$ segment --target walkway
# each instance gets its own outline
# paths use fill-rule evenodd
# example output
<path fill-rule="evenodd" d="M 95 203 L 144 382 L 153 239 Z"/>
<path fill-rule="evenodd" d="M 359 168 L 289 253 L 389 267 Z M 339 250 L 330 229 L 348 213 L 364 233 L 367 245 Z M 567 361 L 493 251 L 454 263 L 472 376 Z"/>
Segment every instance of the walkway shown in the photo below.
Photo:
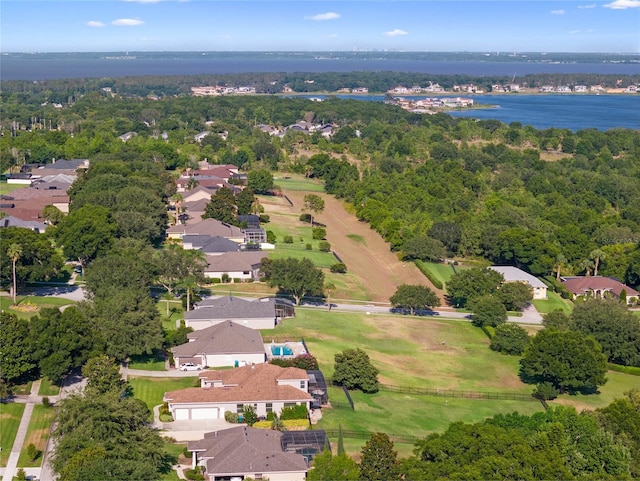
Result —
<path fill-rule="evenodd" d="M 3 471 L 2 481 L 11 481 L 16 474 L 18 469 L 18 461 L 26 436 L 29 423 L 36 403 L 41 403 L 42 399 L 38 394 L 40 386 L 40 380 L 33 381 L 30 395 L 21 399 L 26 405 L 21 420 L 7 464 L 7 468 L 1 468 Z M 25 468 L 26 475 L 34 476 L 39 479 L 41 468 Z M 16 402 L 21 402 L 17 398 Z"/>

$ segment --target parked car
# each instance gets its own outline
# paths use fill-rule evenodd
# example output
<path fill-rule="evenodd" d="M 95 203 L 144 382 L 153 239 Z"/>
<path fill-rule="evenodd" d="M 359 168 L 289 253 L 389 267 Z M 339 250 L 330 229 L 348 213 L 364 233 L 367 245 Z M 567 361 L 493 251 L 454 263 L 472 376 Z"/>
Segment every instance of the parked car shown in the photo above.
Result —
<path fill-rule="evenodd" d="M 76 265 L 74 268 L 74 273 L 76 273 L 81 274 L 82 272 L 82 266 L 80 265 Z"/>
<path fill-rule="evenodd" d="M 185 363 L 180 365 L 180 370 L 185 371 L 195 371 L 202 370 L 203 366 L 192 363 Z"/>

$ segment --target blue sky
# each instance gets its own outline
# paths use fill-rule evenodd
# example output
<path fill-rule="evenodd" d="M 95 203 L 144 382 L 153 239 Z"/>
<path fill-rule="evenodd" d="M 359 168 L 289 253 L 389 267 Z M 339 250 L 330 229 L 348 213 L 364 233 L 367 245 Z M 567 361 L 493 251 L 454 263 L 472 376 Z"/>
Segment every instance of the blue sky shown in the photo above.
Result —
<path fill-rule="evenodd" d="M 254 1 L 232 0 L 80 0 L 70 1 L 48 0 L 3 0 L 0 4 L 0 49 L 5 52 L 144 51 L 251 51 L 284 50 L 301 51 L 360 50 L 536 52 L 591 52 L 640 53 L 640 0 L 582 1 L 503 0 L 497 1 L 474 0 L 352 1 L 262 0 Z"/>

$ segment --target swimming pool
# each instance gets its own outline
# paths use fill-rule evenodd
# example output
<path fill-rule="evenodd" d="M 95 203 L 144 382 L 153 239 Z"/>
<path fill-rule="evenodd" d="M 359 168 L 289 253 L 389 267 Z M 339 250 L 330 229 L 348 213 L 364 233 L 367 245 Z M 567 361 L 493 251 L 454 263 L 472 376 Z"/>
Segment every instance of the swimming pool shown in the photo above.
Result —
<path fill-rule="evenodd" d="M 286 346 L 272 345 L 271 348 L 271 352 L 273 356 L 291 356 L 293 355 L 293 351 L 290 347 Z"/>

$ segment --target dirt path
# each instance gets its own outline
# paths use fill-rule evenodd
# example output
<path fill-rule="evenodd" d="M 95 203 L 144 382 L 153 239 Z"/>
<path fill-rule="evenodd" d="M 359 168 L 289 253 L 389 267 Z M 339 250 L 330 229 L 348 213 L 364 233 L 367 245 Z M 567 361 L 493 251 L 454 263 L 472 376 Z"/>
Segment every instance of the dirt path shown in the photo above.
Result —
<path fill-rule="evenodd" d="M 443 292 L 435 288 L 431 283 L 417 268 L 414 264 L 400 261 L 395 253 L 391 252 L 389 246 L 378 233 L 371 229 L 368 223 L 358 221 L 354 215 L 347 212 L 343 206 L 342 202 L 327 194 L 318 194 L 325 200 L 325 211 L 316 217 L 317 221 L 326 225 L 327 237 L 333 248 L 347 266 L 349 272 L 359 277 L 370 296 L 370 300 L 376 302 L 387 302 L 400 284 L 419 284 L 429 286 L 438 296 L 444 306 Z M 300 214 L 306 192 L 293 191 L 284 192 L 294 205 L 291 209 L 291 213 Z"/>

